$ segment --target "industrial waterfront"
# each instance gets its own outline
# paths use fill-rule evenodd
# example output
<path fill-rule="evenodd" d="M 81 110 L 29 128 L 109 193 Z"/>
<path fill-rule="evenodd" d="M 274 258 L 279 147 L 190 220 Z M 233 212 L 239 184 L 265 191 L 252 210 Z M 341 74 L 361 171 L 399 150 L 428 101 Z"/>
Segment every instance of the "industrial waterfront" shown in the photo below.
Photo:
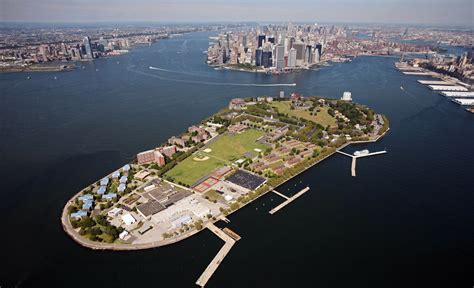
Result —
<path fill-rule="evenodd" d="M 350 90 L 355 100 L 389 116 L 391 132 L 378 142 L 345 148 L 348 153 L 367 148 L 371 151 L 390 150 L 386 155 L 364 159 L 357 166 L 357 177 L 351 177 L 347 156 L 335 155 L 276 189 L 289 197 L 309 185 L 310 191 L 272 215 L 267 212 L 286 200 L 273 193 L 269 193 L 230 216 L 229 227 L 241 236 L 205 287 L 278 286 L 303 286 L 309 282 L 318 286 L 395 287 L 411 282 L 413 286 L 446 285 L 454 279 L 468 279 L 466 268 L 472 261 L 471 228 L 473 224 L 470 204 L 473 200 L 470 171 L 474 158 L 471 146 L 474 141 L 473 117 L 447 99 L 419 84 L 416 80 L 432 78 L 407 76 L 394 69 L 395 58 L 359 57 L 350 63 L 343 63 L 295 74 L 273 77 L 266 75 L 213 70 L 204 63 L 203 55 L 210 33 L 195 33 L 136 49 L 118 59 L 100 59 L 74 72 L 31 74 L 0 74 L 1 99 L 1 171 L 4 181 L 1 215 L 8 220 L 3 228 L 7 236 L 2 238 L 2 258 L 9 264 L 1 280 L 7 286 L 79 286 L 84 284 L 70 280 L 78 273 L 88 274 L 92 286 L 144 285 L 155 276 L 160 285 L 182 287 L 195 283 L 223 243 L 209 231 L 204 231 L 179 244 L 152 250 L 116 253 L 90 251 L 75 244 L 63 232 L 58 219 L 64 204 L 76 191 L 116 168 L 130 161 L 137 152 L 148 149 L 226 105 L 230 99 L 243 96 L 277 95 L 280 90 L 339 98 L 343 91 Z M 150 71 L 149 66 L 158 67 L 170 71 Z M 296 82 L 296 87 L 277 86 Z"/>

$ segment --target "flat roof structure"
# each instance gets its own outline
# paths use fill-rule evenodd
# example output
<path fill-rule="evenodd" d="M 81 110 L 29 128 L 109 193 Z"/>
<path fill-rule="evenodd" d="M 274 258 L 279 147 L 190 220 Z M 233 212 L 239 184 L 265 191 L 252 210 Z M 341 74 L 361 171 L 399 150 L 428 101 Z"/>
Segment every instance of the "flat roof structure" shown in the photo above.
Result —
<path fill-rule="evenodd" d="M 100 186 L 97 191 L 98 194 L 101 195 L 105 193 L 106 191 L 106 186 Z"/>
<path fill-rule="evenodd" d="M 452 91 L 443 91 L 439 93 L 447 97 L 461 97 L 470 98 L 474 98 L 474 92 L 466 92 L 460 91 L 462 92 Z"/>
<path fill-rule="evenodd" d="M 139 172 L 134 175 L 135 178 L 142 180 L 148 176 L 151 173 L 145 170 L 143 170 Z"/>
<path fill-rule="evenodd" d="M 232 183 L 250 190 L 254 190 L 256 189 L 263 184 L 266 180 L 266 179 L 242 170 L 238 170 L 238 171 L 230 176 L 226 179 L 227 181 Z"/>
<path fill-rule="evenodd" d="M 426 85 L 454 85 L 456 84 L 440 80 L 418 80 L 419 83 Z"/>
<path fill-rule="evenodd" d="M 137 206 L 137 210 L 142 216 L 146 218 L 151 215 L 155 214 L 165 209 L 165 206 L 161 204 L 157 201 L 156 200 L 152 200 L 145 203 L 141 204 Z"/>
<path fill-rule="evenodd" d="M 107 186 L 108 182 L 109 182 L 109 178 L 108 177 L 104 177 L 104 178 L 100 180 L 100 185 L 103 186 Z"/>
<path fill-rule="evenodd" d="M 465 106 L 474 106 L 474 99 L 465 99 L 455 98 L 457 99 L 453 99 L 452 101 L 460 105 Z"/>
<path fill-rule="evenodd" d="M 429 88 L 436 91 L 468 91 L 468 89 L 462 86 L 457 85 L 453 86 L 439 85 L 428 85 Z"/>
<path fill-rule="evenodd" d="M 122 176 L 119 181 L 121 182 L 119 183 L 126 183 L 128 181 L 128 177 L 126 176 Z"/>
<path fill-rule="evenodd" d="M 83 217 L 87 216 L 87 212 L 82 210 L 78 211 L 74 213 L 71 213 L 70 216 L 72 218 L 79 219 Z"/>

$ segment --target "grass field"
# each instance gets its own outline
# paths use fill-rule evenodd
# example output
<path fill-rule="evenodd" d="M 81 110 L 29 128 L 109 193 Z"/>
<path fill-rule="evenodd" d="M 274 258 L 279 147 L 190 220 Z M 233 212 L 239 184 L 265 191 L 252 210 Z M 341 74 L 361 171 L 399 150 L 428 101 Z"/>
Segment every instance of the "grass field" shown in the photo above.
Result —
<path fill-rule="evenodd" d="M 176 166 L 165 174 L 165 176 L 169 176 L 175 179 L 175 182 L 181 182 L 188 185 L 192 185 L 201 178 L 209 174 L 216 169 L 223 166 L 229 162 L 227 161 L 234 161 L 242 157 L 246 152 L 253 151 L 254 147 L 264 150 L 267 146 L 254 142 L 266 133 L 253 129 L 249 129 L 240 134 L 235 135 L 225 134 L 222 135 L 206 148 L 210 148 L 212 151 L 208 153 L 203 152 L 202 150 L 196 155 L 192 155 L 176 165 Z M 206 155 L 210 155 L 208 159 L 203 161 L 197 161 L 193 159 L 196 157 L 201 158 Z"/>
<path fill-rule="evenodd" d="M 277 102 L 272 102 L 271 106 L 277 108 L 280 113 L 288 114 L 288 115 L 309 120 L 320 124 L 326 127 L 329 125 L 333 127 L 337 126 L 336 119 L 327 113 L 327 107 L 318 107 L 321 111 L 316 114 L 318 115 L 310 115 L 310 112 L 306 110 L 297 110 L 299 109 L 291 110 L 289 101 L 275 101 Z"/>
<path fill-rule="evenodd" d="M 207 147 L 213 150 L 209 153 L 205 153 L 210 156 L 229 161 L 234 161 L 240 158 L 247 152 L 252 151 L 256 148 L 263 150 L 268 147 L 255 141 L 266 133 L 253 129 L 249 129 L 240 134 L 232 135 L 227 133 L 222 135 L 216 140 Z"/>
<path fill-rule="evenodd" d="M 175 182 L 181 182 L 188 185 L 191 185 L 201 178 L 209 174 L 214 170 L 219 167 L 223 166 L 226 162 L 211 157 L 207 160 L 203 161 L 196 161 L 192 159 L 196 156 L 192 155 L 181 162 L 172 169 L 165 174 L 165 176 L 169 176 L 175 179 Z"/>

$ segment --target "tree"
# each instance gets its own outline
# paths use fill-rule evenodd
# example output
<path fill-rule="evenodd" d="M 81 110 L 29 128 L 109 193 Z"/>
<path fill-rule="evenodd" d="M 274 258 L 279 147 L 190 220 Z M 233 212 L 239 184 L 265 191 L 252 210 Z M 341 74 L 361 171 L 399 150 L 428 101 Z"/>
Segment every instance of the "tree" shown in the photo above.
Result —
<path fill-rule="evenodd" d="M 92 227 L 96 225 L 96 223 L 93 219 L 89 217 L 87 217 L 83 218 L 80 222 L 80 226 L 83 227 Z"/>

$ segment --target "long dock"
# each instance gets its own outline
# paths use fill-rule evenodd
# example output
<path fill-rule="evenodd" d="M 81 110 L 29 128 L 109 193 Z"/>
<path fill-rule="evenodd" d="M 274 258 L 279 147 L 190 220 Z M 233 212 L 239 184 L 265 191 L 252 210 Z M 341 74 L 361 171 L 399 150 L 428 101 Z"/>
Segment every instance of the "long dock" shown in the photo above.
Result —
<path fill-rule="evenodd" d="M 309 187 L 306 187 L 294 195 L 290 197 L 289 198 L 287 197 L 285 195 L 285 198 L 288 198 L 287 200 L 282 203 L 269 211 L 270 214 L 273 214 L 277 212 L 284 207 L 299 197 L 310 189 Z"/>
<path fill-rule="evenodd" d="M 355 177 L 356 175 L 356 162 L 357 158 L 356 157 L 352 157 L 351 170 L 351 176 Z"/>
<path fill-rule="evenodd" d="M 379 151 L 366 154 L 358 155 L 353 155 L 337 150 L 336 152 L 348 157 L 352 158 L 351 169 L 351 176 L 355 177 L 356 175 L 356 162 L 357 158 L 360 158 L 365 157 L 378 155 L 387 153 L 387 151 L 383 150 L 384 151 Z"/>
<path fill-rule="evenodd" d="M 207 223 L 206 227 L 224 241 L 225 243 L 210 263 L 204 271 L 196 282 L 196 285 L 199 285 L 200 287 L 204 287 L 210 278 L 214 273 L 217 269 L 225 257 L 230 251 L 232 247 L 236 241 L 230 236 L 216 226 L 212 223 Z M 232 231 L 232 233 L 236 235 L 236 238 L 240 239 L 239 235 Z"/>

